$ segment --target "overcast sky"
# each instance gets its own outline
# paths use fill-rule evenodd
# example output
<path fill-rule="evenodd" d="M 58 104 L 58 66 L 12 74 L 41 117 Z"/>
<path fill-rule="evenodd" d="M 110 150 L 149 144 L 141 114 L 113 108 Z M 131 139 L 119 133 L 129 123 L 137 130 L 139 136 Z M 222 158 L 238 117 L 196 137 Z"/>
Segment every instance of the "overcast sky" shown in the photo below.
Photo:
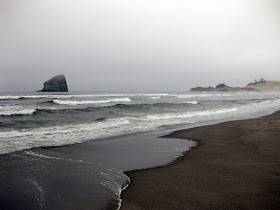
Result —
<path fill-rule="evenodd" d="M 42 88 L 43 82 L 56 75 L 61 73 L 66 76 L 70 90 L 102 90 L 141 91 L 188 90 L 194 86 L 213 86 L 223 82 L 232 86 L 243 86 L 257 78 L 263 77 L 269 80 L 280 80 L 280 0 L 274 0 L 39 0 L 0 0 L 0 91 L 34 91 Z"/>

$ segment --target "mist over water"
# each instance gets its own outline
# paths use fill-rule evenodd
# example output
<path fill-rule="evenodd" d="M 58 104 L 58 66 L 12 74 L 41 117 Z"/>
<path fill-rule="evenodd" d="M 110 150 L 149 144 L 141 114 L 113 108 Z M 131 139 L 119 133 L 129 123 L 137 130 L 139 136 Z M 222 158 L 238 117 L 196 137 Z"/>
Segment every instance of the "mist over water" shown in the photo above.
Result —
<path fill-rule="evenodd" d="M 279 70 L 280 50 L 280 18 L 279 11 L 280 5 L 278 0 L 191 0 L 185 1 L 177 0 L 122 0 L 116 1 L 98 0 L 94 1 L 64 0 L 43 0 L 39 1 L 29 0 L 20 3 L 16 0 L 1 0 L 0 5 L 0 74 L 0 91 L 32 91 L 42 89 L 43 83 L 48 79 L 58 74 L 65 74 L 70 90 L 105 90 L 109 91 L 120 90 L 148 91 L 153 90 L 177 90 L 184 91 L 196 86 L 215 86 L 222 82 L 230 86 L 244 86 L 256 79 L 264 77 L 268 80 L 280 80 Z"/>

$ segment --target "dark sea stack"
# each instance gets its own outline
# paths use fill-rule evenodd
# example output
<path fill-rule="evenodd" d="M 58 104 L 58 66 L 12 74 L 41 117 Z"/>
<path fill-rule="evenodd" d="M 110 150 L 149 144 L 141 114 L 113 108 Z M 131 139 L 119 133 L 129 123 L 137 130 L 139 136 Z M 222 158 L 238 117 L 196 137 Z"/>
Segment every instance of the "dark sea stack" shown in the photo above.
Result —
<path fill-rule="evenodd" d="M 44 83 L 44 88 L 40 91 L 43 92 L 68 92 L 68 89 L 66 80 L 65 76 L 61 74 L 54 77 Z"/>

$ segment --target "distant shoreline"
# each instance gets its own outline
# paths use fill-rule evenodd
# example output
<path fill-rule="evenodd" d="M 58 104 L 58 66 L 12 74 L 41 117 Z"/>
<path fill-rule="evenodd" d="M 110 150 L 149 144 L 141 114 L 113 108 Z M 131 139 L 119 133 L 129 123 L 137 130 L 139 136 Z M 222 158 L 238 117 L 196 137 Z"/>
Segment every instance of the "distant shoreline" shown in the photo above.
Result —
<path fill-rule="evenodd" d="M 166 167 L 160 167 L 153 169 L 134 171 L 126 173 L 130 178 L 132 182 L 128 188 L 122 193 L 122 209 L 195 209 L 199 208 L 204 209 L 234 209 L 238 208 L 249 209 L 276 209 L 280 207 L 280 195 L 279 191 L 280 187 L 279 177 L 280 171 L 279 163 L 280 155 L 279 149 L 280 145 L 279 137 L 280 133 L 280 110 L 271 115 L 265 116 L 260 118 L 234 121 L 173 132 L 164 137 L 190 139 L 199 142 L 199 145 L 195 147 L 184 156 L 180 161 Z"/>
<path fill-rule="evenodd" d="M 263 79 L 259 80 L 261 81 L 254 80 L 256 81 L 253 83 L 249 83 L 247 86 L 243 87 L 232 87 L 228 86 L 223 83 L 220 84 L 215 87 L 195 87 L 190 89 L 190 92 L 245 92 L 243 91 L 257 92 L 262 91 L 267 92 L 272 91 L 279 92 L 280 90 L 280 82 L 278 81 L 266 81 Z"/>

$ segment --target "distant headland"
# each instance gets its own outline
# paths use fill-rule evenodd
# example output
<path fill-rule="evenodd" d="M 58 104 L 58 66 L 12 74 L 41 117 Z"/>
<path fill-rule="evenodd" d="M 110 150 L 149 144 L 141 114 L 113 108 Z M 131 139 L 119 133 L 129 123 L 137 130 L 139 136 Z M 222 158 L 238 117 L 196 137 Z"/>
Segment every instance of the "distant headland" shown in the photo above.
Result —
<path fill-rule="evenodd" d="M 230 92 L 249 91 L 280 91 L 280 82 L 278 81 L 267 81 L 262 78 L 258 82 L 256 79 L 254 83 L 249 83 L 247 86 L 243 87 L 232 87 L 228 86 L 223 83 L 220 84 L 215 87 L 199 87 L 191 88 L 190 91 L 195 92 Z"/>
<path fill-rule="evenodd" d="M 61 74 L 62 75 L 58 75 L 50 79 L 44 83 L 44 88 L 37 92 L 68 92 L 68 89 L 66 80 L 65 76 Z"/>

